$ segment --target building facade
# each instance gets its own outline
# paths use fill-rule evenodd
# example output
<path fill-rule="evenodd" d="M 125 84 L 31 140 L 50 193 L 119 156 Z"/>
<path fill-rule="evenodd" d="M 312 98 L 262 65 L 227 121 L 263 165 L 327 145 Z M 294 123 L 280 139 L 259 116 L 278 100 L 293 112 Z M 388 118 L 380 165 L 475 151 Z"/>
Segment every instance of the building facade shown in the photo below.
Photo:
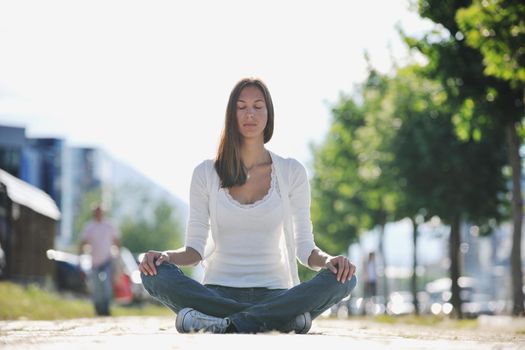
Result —
<path fill-rule="evenodd" d="M 61 212 L 61 220 L 57 226 L 56 243 L 57 248 L 64 248 L 74 244 L 86 219 L 86 209 L 92 201 L 101 201 L 115 220 L 125 215 L 132 215 L 139 210 L 143 210 L 141 202 L 136 193 L 146 192 L 149 197 L 166 201 L 173 206 L 181 219 L 186 217 L 187 205 L 166 190 L 143 175 L 132 167 L 116 159 L 101 149 L 90 147 L 69 147 L 64 140 L 56 138 L 28 138 L 23 127 L 0 126 L 0 169 L 44 191 L 54 200 Z"/>

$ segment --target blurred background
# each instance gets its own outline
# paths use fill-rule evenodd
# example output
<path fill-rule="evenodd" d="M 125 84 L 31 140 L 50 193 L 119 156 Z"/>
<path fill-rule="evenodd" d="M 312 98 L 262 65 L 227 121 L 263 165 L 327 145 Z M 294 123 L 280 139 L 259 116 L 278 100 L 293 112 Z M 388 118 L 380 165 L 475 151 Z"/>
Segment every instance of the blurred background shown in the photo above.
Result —
<path fill-rule="evenodd" d="M 264 1 L 200 1 L 184 2 L 158 1 L 0 1 L 0 284 L 36 285 L 47 290 L 82 298 L 90 293 L 90 259 L 77 253 L 81 230 L 91 217 L 91 204 L 102 202 L 111 221 L 120 229 L 122 248 L 115 258 L 120 274 L 113 284 L 114 299 L 125 306 L 151 302 L 141 285 L 137 267 L 141 252 L 179 248 L 183 243 L 188 210 L 189 185 L 194 166 L 215 155 L 229 93 L 240 77 L 257 76 L 268 84 L 275 106 L 275 133 L 267 147 L 280 155 L 296 158 L 308 167 L 312 192 L 312 217 L 317 244 L 329 253 L 348 255 L 357 267 L 360 282 L 355 293 L 327 312 L 327 316 L 398 315 L 419 314 L 458 318 L 486 315 L 524 315 L 522 242 L 523 208 L 522 204 L 525 77 L 525 6 L 522 1 L 335 1 Z M 12 303 L 6 293 L 0 293 L 0 305 Z M 309 279 L 313 273 L 302 267 L 301 279 Z M 184 270 L 199 279 L 199 267 Z"/>

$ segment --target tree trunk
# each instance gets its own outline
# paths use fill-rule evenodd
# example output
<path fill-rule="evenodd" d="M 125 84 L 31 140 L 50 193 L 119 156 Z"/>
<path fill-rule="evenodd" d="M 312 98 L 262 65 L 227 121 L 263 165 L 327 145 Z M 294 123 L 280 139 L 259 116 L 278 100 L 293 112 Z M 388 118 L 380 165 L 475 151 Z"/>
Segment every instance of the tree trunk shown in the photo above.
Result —
<path fill-rule="evenodd" d="M 413 297 L 414 311 L 416 315 L 419 315 L 419 305 L 417 297 L 418 287 L 417 289 L 417 285 L 417 248 L 418 226 L 415 219 L 412 219 L 413 227 L 413 271 L 411 279 L 411 289 Z"/>
<path fill-rule="evenodd" d="M 386 223 L 386 215 L 382 215 L 380 219 L 380 227 L 379 248 L 379 252 L 381 257 L 383 270 L 383 277 L 382 279 L 384 300 L 385 304 L 385 314 L 386 312 L 386 306 L 388 302 L 388 297 L 389 293 L 388 288 L 388 279 L 386 274 L 387 266 L 387 262 L 384 251 L 384 234 Z"/>
<path fill-rule="evenodd" d="M 451 228 L 449 240 L 450 268 L 451 288 L 452 297 L 451 298 L 451 303 L 453 306 L 455 315 L 459 319 L 463 318 L 461 307 L 462 302 L 460 292 L 460 288 L 458 282 L 460 275 L 460 248 L 460 215 L 454 215 L 451 222 Z"/>
<path fill-rule="evenodd" d="M 512 280 L 513 300 L 513 315 L 520 316 L 524 316 L 524 308 L 523 281 L 521 257 L 521 245 L 523 210 L 523 206 L 521 188 L 521 158 L 519 152 L 520 145 L 521 143 L 517 134 L 517 127 L 516 123 L 509 123 L 507 130 L 507 134 L 509 155 L 509 159 L 512 170 L 512 206 L 513 228 L 513 241 L 511 253 Z"/>

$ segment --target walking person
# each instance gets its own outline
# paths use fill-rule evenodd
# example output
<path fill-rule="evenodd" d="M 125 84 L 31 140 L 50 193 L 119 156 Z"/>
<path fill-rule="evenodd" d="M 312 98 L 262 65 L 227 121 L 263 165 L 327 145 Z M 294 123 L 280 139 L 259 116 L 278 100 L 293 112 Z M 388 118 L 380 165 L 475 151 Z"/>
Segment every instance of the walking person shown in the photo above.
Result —
<path fill-rule="evenodd" d="M 367 309 L 371 310 L 373 309 L 374 299 L 377 294 L 377 270 L 376 266 L 375 253 L 374 251 L 370 251 L 367 258 L 364 271 L 364 275 L 365 285 L 364 296 L 362 304 L 363 306 L 363 314 L 366 314 Z"/>
<path fill-rule="evenodd" d="M 92 298 L 96 313 L 100 316 L 110 316 L 110 305 L 112 297 L 112 279 L 113 273 L 112 258 L 112 247 L 119 247 L 119 232 L 108 220 L 104 218 L 104 211 L 100 205 L 97 205 L 92 209 L 93 219 L 86 224 L 81 235 L 80 250 L 82 253 L 88 245 L 90 248 L 90 252 L 92 259 L 91 281 L 93 289 L 92 292 Z"/>
<path fill-rule="evenodd" d="M 265 144 L 271 139 L 274 126 L 273 103 L 267 87 L 260 79 L 246 78 L 239 81 L 231 92 L 227 106 L 224 127 L 215 160 L 204 160 L 194 169 L 190 189 L 190 210 L 185 243 L 181 249 L 163 252 L 149 250 L 140 264 L 143 285 L 150 294 L 176 313 L 176 329 L 182 333 L 201 331 L 216 333 L 256 333 L 274 330 L 285 332 L 308 333 L 313 319 L 348 295 L 356 285 L 355 266 L 344 256 L 331 256 L 315 246 L 310 215 L 310 190 L 306 170 L 297 160 L 290 158 L 285 159 L 266 149 Z M 203 262 L 204 274 L 202 284 L 185 276 L 178 266 L 194 265 Z M 311 280 L 299 283 L 297 260 L 304 265 L 318 272 Z"/>
<path fill-rule="evenodd" d="M 377 295 L 377 272 L 375 258 L 375 252 L 371 251 L 368 256 L 368 259 L 366 267 L 366 293 L 368 297 L 372 297 Z"/>

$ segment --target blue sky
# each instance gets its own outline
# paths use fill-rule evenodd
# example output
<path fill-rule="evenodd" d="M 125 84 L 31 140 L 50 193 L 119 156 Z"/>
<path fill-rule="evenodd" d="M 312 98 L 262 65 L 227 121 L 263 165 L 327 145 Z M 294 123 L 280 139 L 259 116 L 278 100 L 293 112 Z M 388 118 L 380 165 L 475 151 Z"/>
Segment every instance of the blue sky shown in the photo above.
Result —
<path fill-rule="evenodd" d="M 379 0 L 361 1 L 273 1 L 6 1 L 0 0 L 0 124 L 25 126 L 29 137 L 64 137 L 70 145 L 101 147 L 114 157 L 127 163 L 187 202 L 192 169 L 202 160 L 214 156 L 222 126 L 227 99 L 232 86 L 243 76 L 258 76 L 266 82 L 272 94 L 276 116 L 274 136 L 267 147 L 280 154 L 308 163 L 310 159 L 309 143 L 321 141 L 329 128 L 331 106 L 366 76 L 364 52 L 368 51 L 373 65 L 384 73 L 391 69 L 393 56 L 401 63 L 406 62 L 407 52 L 396 30 L 396 24 L 410 34 L 419 35 L 433 26 L 408 9 L 408 1 Z"/>

